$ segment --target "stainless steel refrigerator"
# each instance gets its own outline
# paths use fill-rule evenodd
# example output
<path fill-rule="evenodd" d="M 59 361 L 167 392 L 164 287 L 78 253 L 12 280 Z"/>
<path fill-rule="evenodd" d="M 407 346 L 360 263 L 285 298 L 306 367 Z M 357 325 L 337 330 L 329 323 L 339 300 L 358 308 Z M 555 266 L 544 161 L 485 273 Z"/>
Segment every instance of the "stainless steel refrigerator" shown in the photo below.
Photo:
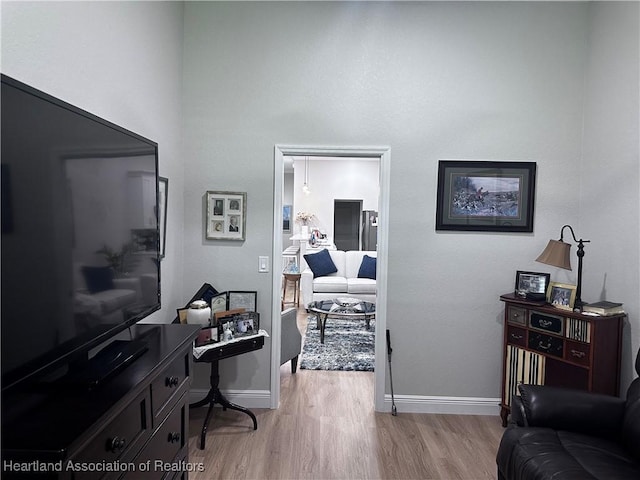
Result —
<path fill-rule="evenodd" d="M 377 250 L 377 235 L 378 213 L 377 211 L 367 210 L 362 211 L 362 229 L 361 233 L 362 245 L 362 250 L 367 251 L 373 251 Z"/>

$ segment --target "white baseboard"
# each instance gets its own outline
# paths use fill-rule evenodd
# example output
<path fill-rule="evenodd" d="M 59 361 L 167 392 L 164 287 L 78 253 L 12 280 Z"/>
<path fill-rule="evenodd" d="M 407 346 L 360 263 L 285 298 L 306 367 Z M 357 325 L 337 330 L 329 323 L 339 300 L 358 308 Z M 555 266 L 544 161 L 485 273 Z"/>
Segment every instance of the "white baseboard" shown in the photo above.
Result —
<path fill-rule="evenodd" d="M 226 390 L 221 392 L 229 401 L 247 408 L 270 408 L 270 391 L 266 390 Z M 189 393 L 189 399 L 190 403 L 194 403 L 205 398 L 209 390 L 201 389 L 191 389 Z"/>
<path fill-rule="evenodd" d="M 483 415 L 498 416 L 500 412 L 500 398 L 460 397 L 428 396 L 404 395 L 395 395 L 395 404 L 398 412 L 415 413 L 449 414 L 470 415 Z M 390 394 L 385 394 L 385 411 L 391 411 L 392 407 L 392 399 Z"/>
<path fill-rule="evenodd" d="M 468 415 L 482 415 L 499 416 L 500 410 L 500 398 L 462 397 L 427 396 L 407 395 L 394 395 L 397 412 L 415 413 L 451 414 Z M 222 392 L 229 401 L 248 408 L 270 408 L 270 390 L 227 390 Z M 209 390 L 193 389 L 189 391 L 191 404 L 204 398 Z M 385 394 L 384 409 L 390 413 L 392 406 L 391 394 Z"/>

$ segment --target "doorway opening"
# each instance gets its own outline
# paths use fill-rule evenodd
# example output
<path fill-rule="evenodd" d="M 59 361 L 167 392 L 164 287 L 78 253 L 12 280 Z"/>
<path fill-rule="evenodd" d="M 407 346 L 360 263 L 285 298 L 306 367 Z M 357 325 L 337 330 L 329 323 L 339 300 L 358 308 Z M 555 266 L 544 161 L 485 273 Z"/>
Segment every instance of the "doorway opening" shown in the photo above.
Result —
<path fill-rule="evenodd" d="M 280 334 L 281 328 L 280 315 L 281 309 L 280 294 L 282 290 L 282 236 L 284 193 L 285 160 L 293 156 L 300 156 L 318 159 L 318 157 L 370 158 L 378 160 L 378 189 L 379 193 L 377 209 L 379 213 L 377 225 L 378 230 L 377 261 L 376 329 L 375 346 L 374 389 L 374 406 L 376 411 L 383 411 L 385 401 L 385 376 L 386 372 L 385 355 L 385 336 L 382 332 L 386 331 L 388 222 L 390 173 L 390 147 L 332 147 L 276 145 L 274 151 L 274 210 L 273 243 L 272 297 L 271 370 L 270 408 L 278 408 L 280 399 L 280 355 L 281 341 Z M 315 177 L 311 177 L 310 185 L 313 191 Z M 359 205 L 358 225 L 363 206 Z"/>

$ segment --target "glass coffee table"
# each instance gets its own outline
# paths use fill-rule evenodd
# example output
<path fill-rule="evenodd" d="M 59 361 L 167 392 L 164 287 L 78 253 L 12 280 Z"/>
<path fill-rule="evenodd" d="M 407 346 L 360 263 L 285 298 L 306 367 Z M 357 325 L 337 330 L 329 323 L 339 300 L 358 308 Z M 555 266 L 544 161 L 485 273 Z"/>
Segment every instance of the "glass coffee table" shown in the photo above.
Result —
<path fill-rule="evenodd" d="M 376 308 L 375 303 L 363 301 L 356 298 L 340 298 L 311 302 L 307 307 L 309 311 L 315 314 L 317 321 L 317 326 L 320 331 L 320 341 L 324 344 L 324 336 L 327 319 L 331 317 L 348 318 L 352 318 L 356 319 L 361 318 L 365 320 L 366 328 L 370 329 L 370 319 L 375 318 Z"/>

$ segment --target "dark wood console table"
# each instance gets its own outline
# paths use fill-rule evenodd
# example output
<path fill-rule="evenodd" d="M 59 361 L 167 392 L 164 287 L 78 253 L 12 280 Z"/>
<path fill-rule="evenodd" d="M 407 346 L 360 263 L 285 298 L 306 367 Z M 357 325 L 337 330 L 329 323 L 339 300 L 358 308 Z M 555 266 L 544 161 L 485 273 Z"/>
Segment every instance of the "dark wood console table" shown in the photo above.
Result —
<path fill-rule="evenodd" d="M 165 479 L 186 476 L 188 457 L 188 399 L 192 361 L 192 343 L 199 331 L 199 326 L 170 324 L 166 325 L 141 324 L 131 328 L 133 339 L 145 342 L 148 348 L 138 359 L 94 389 L 55 382 L 34 382 L 17 392 L 2 395 L 2 478 L 74 479 Z M 17 471 L 25 465 L 30 471 Z M 34 471 L 39 465 L 48 469 Z"/>
<path fill-rule="evenodd" d="M 230 409 L 245 413 L 253 420 L 253 429 L 257 430 L 257 420 L 254 414 L 247 408 L 234 404 L 226 399 L 219 389 L 219 361 L 228 358 L 232 357 L 252 351 L 261 349 L 264 344 L 264 335 L 258 335 L 242 339 L 238 339 L 232 342 L 222 342 L 209 346 L 204 354 L 193 361 L 210 363 L 211 367 L 210 378 L 210 389 L 205 398 L 197 402 L 190 404 L 190 408 L 198 408 L 207 405 L 209 406 L 201 431 L 200 445 L 200 449 L 205 449 L 206 434 L 213 410 L 216 403 L 222 406 L 223 410 Z"/>
<path fill-rule="evenodd" d="M 625 314 L 606 316 L 592 316 L 554 307 L 544 302 L 531 302 L 512 294 L 504 294 L 499 299 L 505 303 L 501 416 L 503 426 L 507 425 L 512 396 L 517 393 L 517 384 L 522 383 L 566 387 L 615 396 L 619 395 L 620 379 L 622 332 Z"/>

